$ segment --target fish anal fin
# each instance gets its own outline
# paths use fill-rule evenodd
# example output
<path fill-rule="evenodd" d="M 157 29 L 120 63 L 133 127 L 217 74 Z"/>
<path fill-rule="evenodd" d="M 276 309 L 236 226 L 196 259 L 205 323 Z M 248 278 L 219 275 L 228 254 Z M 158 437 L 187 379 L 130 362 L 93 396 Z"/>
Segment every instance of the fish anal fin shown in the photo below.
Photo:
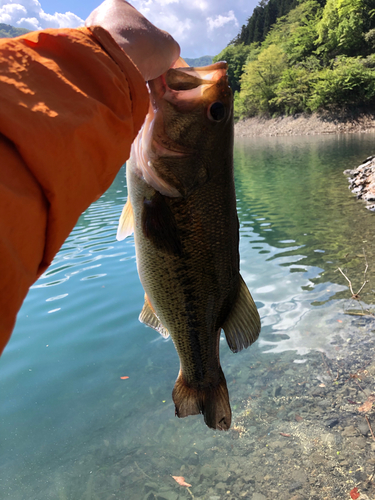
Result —
<path fill-rule="evenodd" d="M 245 282 L 240 275 L 240 284 L 237 298 L 233 306 L 222 327 L 224 331 L 228 345 L 233 352 L 237 352 L 249 346 L 256 341 L 260 333 L 261 325 L 259 314 L 255 304 Z"/>
<path fill-rule="evenodd" d="M 147 294 L 145 294 L 145 302 L 141 312 L 139 316 L 139 321 L 144 324 L 154 329 L 160 333 L 164 338 L 168 338 L 170 334 L 168 330 L 163 326 L 156 314 L 148 298 Z"/>
<path fill-rule="evenodd" d="M 229 401 L 229 396 L 225 378 L 221 368 L 219 367 L 220 374 L 218 384 L 214 386 L 210 386 L 199 388 L 190 387 L 184 379 L 181 369 L 172 393 L 172 397 L 175 404 L 175 415 L 181 418 L 202 413 L 207 426 L 213 429 L 224 430 L 229 430 L 231 423 L 231 409 Z"/>
<path fill-rule="evenodd" d="M 116 239 L 120 241 L 131 235 L 134 231 L 134 216 L 132 206 L 130 202 L 130 198 L 128 197 L 127 201 L 123 208 L 122 213 L 119 220 L 119 224 L 117 232 Z"/>

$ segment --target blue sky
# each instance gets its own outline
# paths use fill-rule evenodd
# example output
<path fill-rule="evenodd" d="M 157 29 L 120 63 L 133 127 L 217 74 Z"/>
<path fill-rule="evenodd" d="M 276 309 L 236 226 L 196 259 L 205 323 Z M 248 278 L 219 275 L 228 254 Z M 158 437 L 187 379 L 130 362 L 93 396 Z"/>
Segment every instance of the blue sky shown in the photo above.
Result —
<path fill-rule="evenodd" d="M 132 4 L 157 26 L 171 33 L 180 44 L 183 57 L 196 57 L 204 55 L 216 55 L 234 38 L 250 16 L 254 8 L 260 2 L 256 0 L 132 0 Z M 39 29 L 65 27 L 75 27 L 82 25 L 83 21 L 96 6 L 100 4 L 100 0 L 8 0 L 0 0 L 0 23 L 10 24 L 17 27 L 24 27 L 30 29 Z"/>

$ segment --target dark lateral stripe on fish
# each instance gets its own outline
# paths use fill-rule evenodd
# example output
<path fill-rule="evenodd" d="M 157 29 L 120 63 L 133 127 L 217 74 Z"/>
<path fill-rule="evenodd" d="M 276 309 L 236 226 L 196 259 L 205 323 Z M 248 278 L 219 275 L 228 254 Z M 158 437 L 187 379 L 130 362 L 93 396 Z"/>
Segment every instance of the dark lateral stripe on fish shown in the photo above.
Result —
<path fill-rule="evenodd" d="M 150 199 L 144 198 L 142 214 L 142 229 L 143 233 L 147 239 L 151 240 L 155 247 L 170 254 L 178 255 L 182 255 L 182 246 L 177 225 L 172 212 L 164 198 L 160 193 L 156 192 L 154 196 Z"/>

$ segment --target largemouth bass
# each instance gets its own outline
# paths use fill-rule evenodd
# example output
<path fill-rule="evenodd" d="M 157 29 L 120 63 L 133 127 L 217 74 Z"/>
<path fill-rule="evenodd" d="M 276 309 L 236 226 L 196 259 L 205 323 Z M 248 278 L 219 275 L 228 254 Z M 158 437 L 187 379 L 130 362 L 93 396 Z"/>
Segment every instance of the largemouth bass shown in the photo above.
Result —
<path fill-rule="evenodd" d="M 131 159 L 127 164 L 128 200 L 122 212 L 117 238 L 122 239 L 134 231 L 138 273 L 145 292 L 145 302 L 139 320 L 167 337 L 171 335 L 180 359 L 180 371 L 172 393 L 176 415 L 180 417 L 202 413 L 206 424 L 213 429 L 229 430 L 231 422 L 231 411 L 226 381 L 220 364 L 219 353 L 220 332 L 223 328 L 230 349 L 235 352 L 247 347 L 257 339 L 260 331 L 259 315 L 249 291 L 239 272 L 239 225 L 237 215 L 233 171 L 233 120 L 232 95 L 226 74 L 227 64 L 221 62 L 202 68 L 176 67 L 150 83 L 150 110 L 143 127 L 133 145 Z"/>

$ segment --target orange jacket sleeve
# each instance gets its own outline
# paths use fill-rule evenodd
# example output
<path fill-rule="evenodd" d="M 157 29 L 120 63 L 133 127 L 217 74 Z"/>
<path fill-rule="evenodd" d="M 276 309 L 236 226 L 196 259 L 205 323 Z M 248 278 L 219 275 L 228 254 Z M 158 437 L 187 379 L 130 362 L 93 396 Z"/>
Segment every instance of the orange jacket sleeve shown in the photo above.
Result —
<path fill-rule="evenodd" d="M 10 337 L 18 311 L 31 285 L 48 266 L 77 221 L 81 213 L 109 187 L 121 166 L 129 157 L 131 144 L 143 122 L 148 108 L 148 92 L 142 76 L 132 62 L 103 28 L 48 30 L 28 34 L 18 38 L 0 40 L 0 354 Z"/>

